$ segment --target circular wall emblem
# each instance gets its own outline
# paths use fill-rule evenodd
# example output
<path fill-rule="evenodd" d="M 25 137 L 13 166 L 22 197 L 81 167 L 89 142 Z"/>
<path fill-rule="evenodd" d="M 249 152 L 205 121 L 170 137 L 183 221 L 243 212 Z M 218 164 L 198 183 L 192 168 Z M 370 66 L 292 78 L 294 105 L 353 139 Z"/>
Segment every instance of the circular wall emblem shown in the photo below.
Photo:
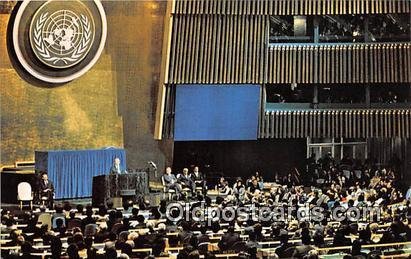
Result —
<path fill-rule="evenodd" d="M 52 83 L 62 83 L 70 81 L 82 75 L 90 69 L 97 61 L 104 47 L 107 31 L 107 25 L 105 13 L 101 3 L 97 0 L 83 2 L 76 0 L 62 1 L 58 0 L 40 1 L 36 1 L 24 0 L 17 12 L 13 27 L 13 44 L 15 53 L 20 64 L 33 76 L 40 80 Z"/>

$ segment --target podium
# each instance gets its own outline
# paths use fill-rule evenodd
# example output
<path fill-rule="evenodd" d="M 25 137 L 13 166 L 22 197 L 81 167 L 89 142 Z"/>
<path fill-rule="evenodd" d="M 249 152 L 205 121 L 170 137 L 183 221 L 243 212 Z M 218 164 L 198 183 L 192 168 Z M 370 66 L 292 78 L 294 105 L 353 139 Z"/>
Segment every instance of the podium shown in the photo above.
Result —
<path fill-rule="evenodd" d="M 149 193 L 149 187 L 148 176 L 146 172 L 132 172 L 125 174 L 118 174 L 102 175 L 93 177 L 92 192 L 92 202 L 93 208 L 102 205 L 107 206 L 107 202 L 114 199 L 126 196 L 134 200 Z"/>

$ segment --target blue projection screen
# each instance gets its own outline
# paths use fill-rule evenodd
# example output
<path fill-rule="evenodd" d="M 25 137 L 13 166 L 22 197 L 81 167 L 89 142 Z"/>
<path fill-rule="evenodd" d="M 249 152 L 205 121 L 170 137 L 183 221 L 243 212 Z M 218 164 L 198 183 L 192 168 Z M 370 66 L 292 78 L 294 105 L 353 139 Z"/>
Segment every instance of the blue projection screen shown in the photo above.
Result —
<path fill-rule="evenodd" d="M 260 85 L 177 85 L 176 93 L 175 116 L 174 140 L 179 141 L 204 140 L 257 140 L 259 106 L 260 100 Z"/>

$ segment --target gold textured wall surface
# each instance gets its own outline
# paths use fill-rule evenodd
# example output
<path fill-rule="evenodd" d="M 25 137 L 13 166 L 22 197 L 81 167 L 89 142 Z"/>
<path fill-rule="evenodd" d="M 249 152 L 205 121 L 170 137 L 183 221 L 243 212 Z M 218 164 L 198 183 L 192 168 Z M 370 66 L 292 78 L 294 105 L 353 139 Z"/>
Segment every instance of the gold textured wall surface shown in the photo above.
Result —
<path fill-rule="evenodd" d="M 3 12 L 0 16 L 0 61 L 1 125 L 1 165 L 10 164 L 17 160 L 33 160 L 35 150 L 62 149 L 80 149 L 99 148 L 109 146 L 126 147 L 128 166 L 132 168 L 144 168 L 149 159 L 161 164 L 166 162 L 166 154 L 170 149 L 170 144 L 156 141 L 153 138 L 156 102 L 160 71 L 164 16 L 167 3 L 163 1 L 102 1 L 106 11 L 108 26 L 108 33 L 106 45 L 102 55 L 96 65 L 88 72 L 78 79 L 64 85 L 51 88 L 35 86 L 22 79 L 10 62 L 6 44 L 7 30 L 10 14 Z"/>

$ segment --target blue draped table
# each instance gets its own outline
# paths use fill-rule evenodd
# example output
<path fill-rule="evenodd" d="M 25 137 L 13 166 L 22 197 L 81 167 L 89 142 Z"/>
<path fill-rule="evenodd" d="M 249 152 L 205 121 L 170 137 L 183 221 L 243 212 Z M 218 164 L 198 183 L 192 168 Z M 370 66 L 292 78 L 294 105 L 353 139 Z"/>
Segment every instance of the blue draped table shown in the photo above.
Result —
<path fill-rule="evenodd" d="M 35 167 L 36 171 L 40 171 L 47 172 L 50 180 L 54 183 L 55 193 L 55 198 L 60 199 L 88 197 L 92 197 L 92 182 L 94 176 L 103 175 L 109 173 L 115 157 L 120 158 L 121 164 L 121 168 L 126 168 L 126 155 L 124 149 L 120 149 L 110 148 L 111 149 L 89 150 L 64 150 L 42 151 L 35 151 Z"/>

